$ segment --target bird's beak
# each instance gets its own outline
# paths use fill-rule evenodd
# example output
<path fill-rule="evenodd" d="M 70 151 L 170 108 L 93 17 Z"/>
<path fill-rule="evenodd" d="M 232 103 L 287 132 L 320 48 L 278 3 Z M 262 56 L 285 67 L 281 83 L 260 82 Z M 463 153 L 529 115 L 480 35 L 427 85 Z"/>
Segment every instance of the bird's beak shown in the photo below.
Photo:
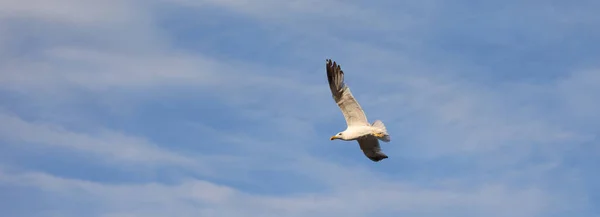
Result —
<path fill-rule="evenodd" d="M 339 138 L 338 137 L 334 135 L 335 136 L 333 136 L 329 139 L 332 140 Z"/>

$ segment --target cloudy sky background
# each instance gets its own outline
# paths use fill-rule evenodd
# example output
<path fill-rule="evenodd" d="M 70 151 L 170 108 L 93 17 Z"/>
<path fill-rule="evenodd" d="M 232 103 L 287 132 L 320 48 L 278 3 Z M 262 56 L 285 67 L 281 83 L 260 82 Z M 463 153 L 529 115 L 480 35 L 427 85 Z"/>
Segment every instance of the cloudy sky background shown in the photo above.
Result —
<path fill-rule="evenodd" d="M 347 216 L 545 216 L 600 216 L 600 175 L 596 167 L 600 162 L 600 28 L 600 2 L 591 0 L 569 1 L 443 1 L 437 0 L 377 1 L 297 0 L 293 1 L 207 0 L 104 0 L 2 0 L 0 10 L 0 215 L 10 217 L 46 217 L 213 216 L 228 217 L 251 216 Z M 345 128 L 344 119 L 329 93 L 324 68 L 326 58 L 334 58 L 346 71 L 346 80 L 371 120 L 382 119 L 392 136 L 392 142 L 381 145 L 390 158 L 375 164 L 366 158 L 354 142 L 328 141 L 329 137 Z"/>

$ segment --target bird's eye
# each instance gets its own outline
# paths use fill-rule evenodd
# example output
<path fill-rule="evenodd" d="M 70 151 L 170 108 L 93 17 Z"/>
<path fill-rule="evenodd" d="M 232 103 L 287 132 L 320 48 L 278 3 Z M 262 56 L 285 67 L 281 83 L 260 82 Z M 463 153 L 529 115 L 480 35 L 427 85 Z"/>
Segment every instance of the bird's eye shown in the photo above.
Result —
<path fill-rule="evenodd" d="M 337 134 L 340 135 L 342 135 L 342 133 Z"/>

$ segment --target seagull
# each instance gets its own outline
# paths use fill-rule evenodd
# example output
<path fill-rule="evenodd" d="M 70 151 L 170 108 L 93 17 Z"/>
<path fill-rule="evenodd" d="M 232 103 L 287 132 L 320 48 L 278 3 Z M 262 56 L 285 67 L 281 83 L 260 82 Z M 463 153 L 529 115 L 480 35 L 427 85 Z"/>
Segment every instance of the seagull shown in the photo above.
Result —
<path fill-rule="evenodd" d="M 388 133 L 385 126 L 381 120 L 377 120 L 370 124 L 364 112 L 359 104 L 352 94 L 349 87 L 344 82 L 344 73 L 339 65 L 334 61 L 327 59 L 326 64 L 327 77 L 333 98 L 341 110 L 346 121 L 347 127 L 344 131 L 338 133 L 330 138 L 330 140 L 340 139 L 346 141 L 356 140 L 366 157 L 376 163 L 389 157 L 381 151 L 379 141 L 388 142 L 392 141 Z"/>

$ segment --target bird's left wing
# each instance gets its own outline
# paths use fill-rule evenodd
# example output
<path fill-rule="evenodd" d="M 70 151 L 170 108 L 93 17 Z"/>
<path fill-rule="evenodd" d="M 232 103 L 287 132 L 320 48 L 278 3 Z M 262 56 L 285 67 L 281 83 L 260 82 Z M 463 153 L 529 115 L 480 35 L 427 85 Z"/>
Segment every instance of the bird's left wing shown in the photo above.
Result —
<path fill-rule="evenodd" d="M 365 155 L 367 157 L 371 160 L 375 162 L 376 162 L 380 161 L 389 157 L 386 154 L 382 152 L 378 139 L 374 137 L 370 136 L 365 136 L 367 137 L 362 137 L 357 140 L 361 149 Z"/>

